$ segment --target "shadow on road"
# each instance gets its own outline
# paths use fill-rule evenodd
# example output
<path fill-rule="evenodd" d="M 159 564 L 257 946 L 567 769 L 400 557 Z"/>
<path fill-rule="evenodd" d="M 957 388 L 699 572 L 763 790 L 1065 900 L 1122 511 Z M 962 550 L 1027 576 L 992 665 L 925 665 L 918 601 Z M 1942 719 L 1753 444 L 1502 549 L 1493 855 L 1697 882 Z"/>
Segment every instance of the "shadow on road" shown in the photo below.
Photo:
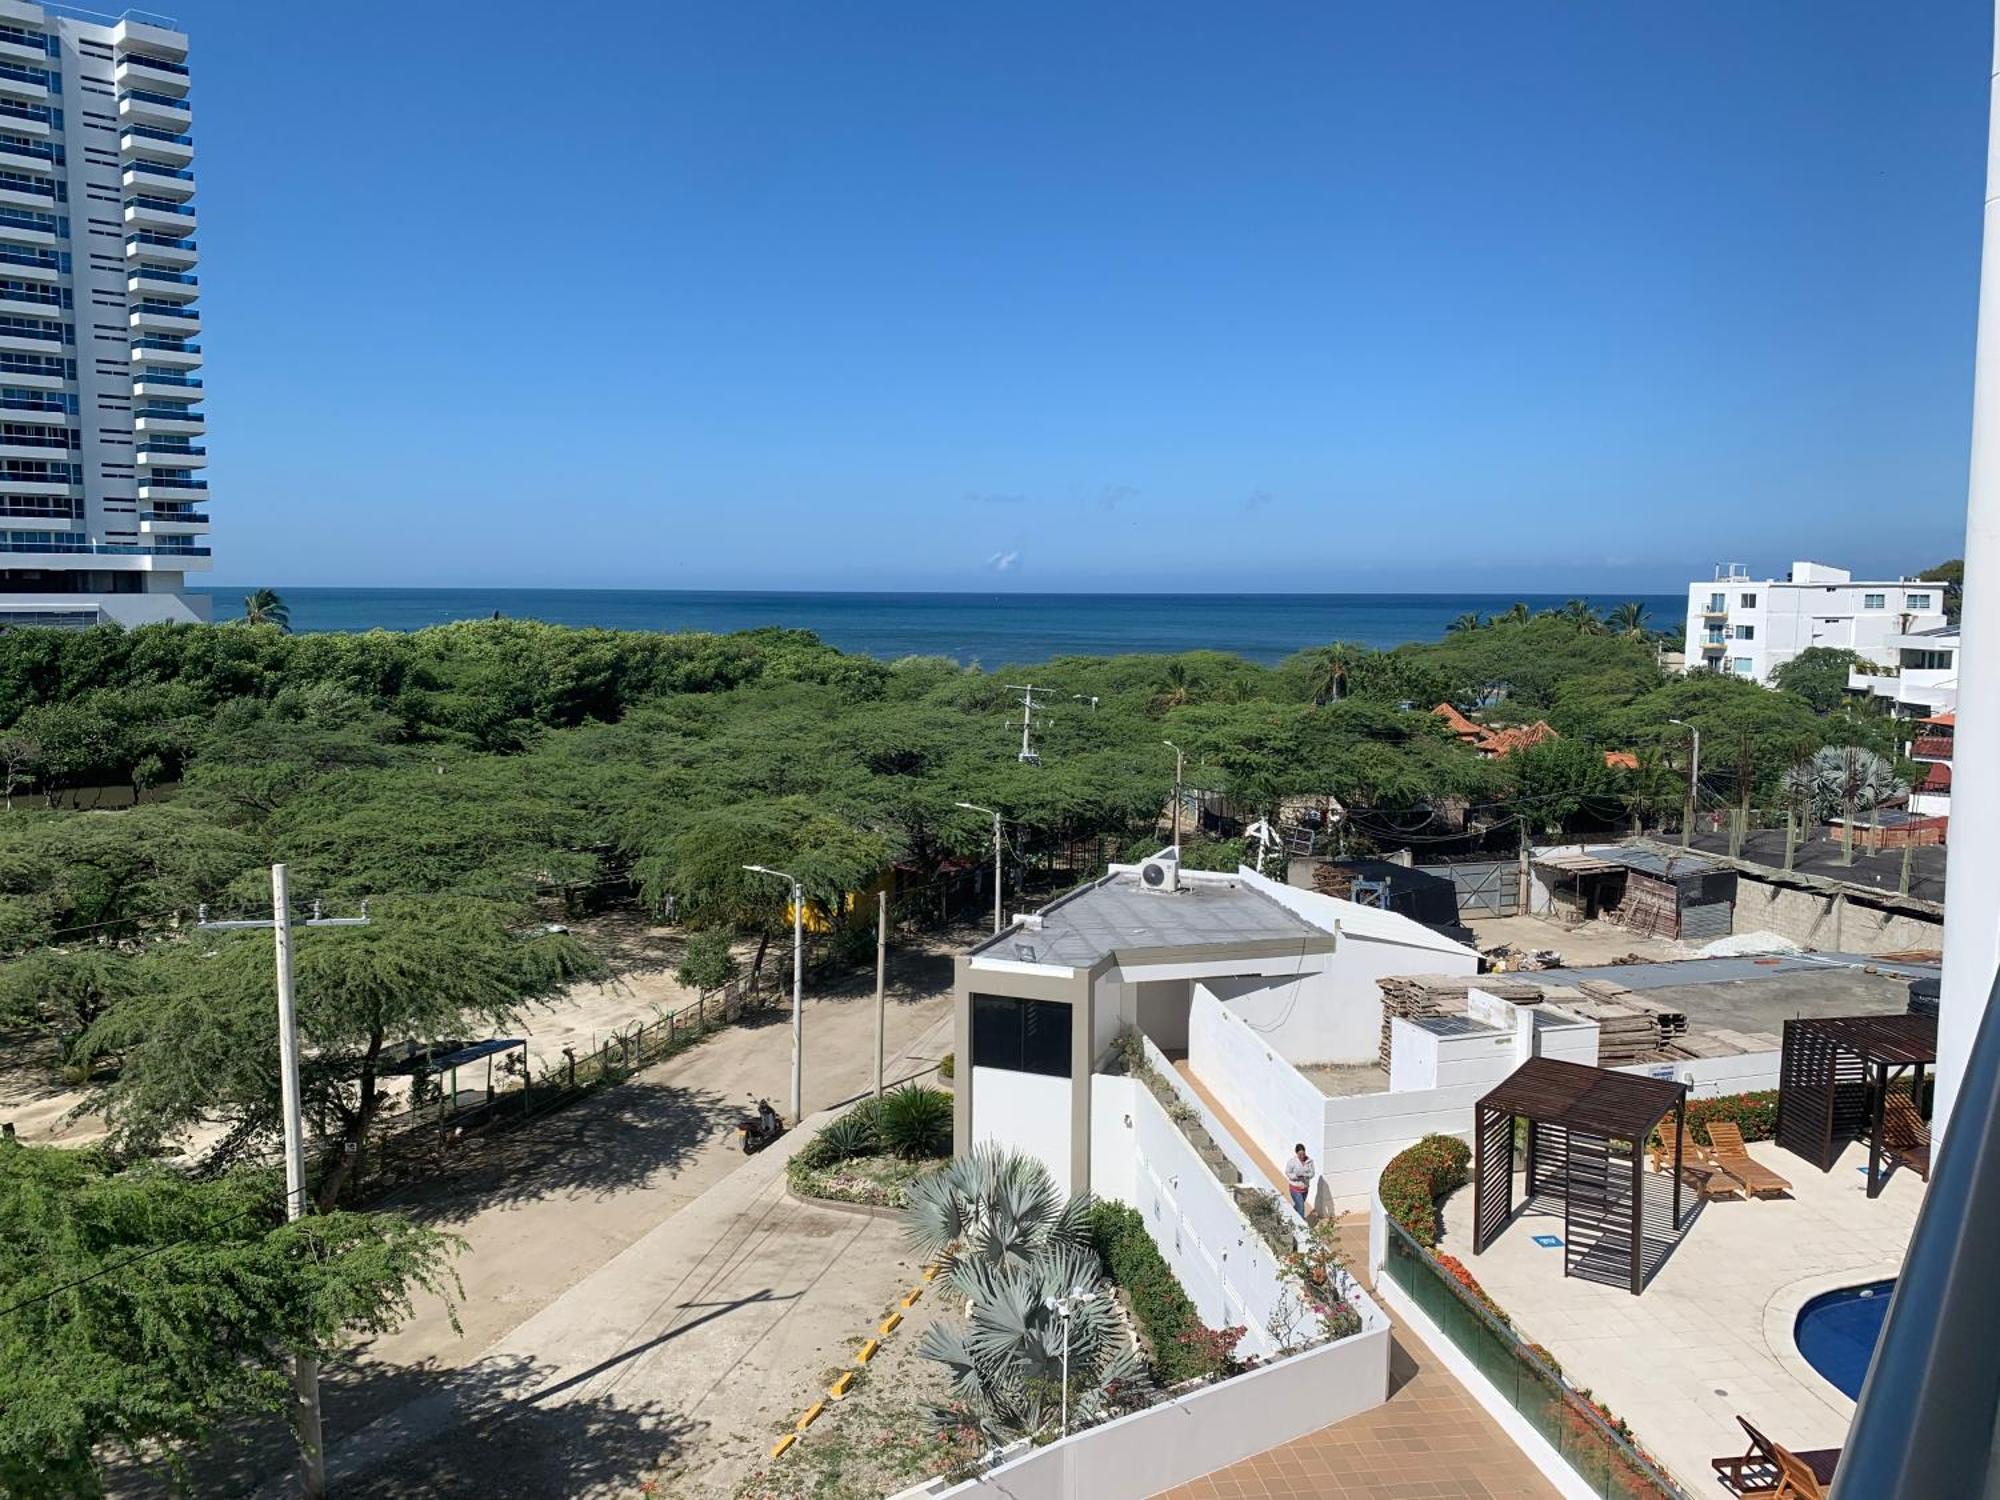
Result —
<path fill-rule="evenodd" d="M 487 1208 L 576 1194 L 606 1197 L 640 1188 L 661 1174 L 672 1175 L 746 1112 L 744 1103 L 713 1091 L 641 1077 L 626 1080 L 516 1127 L 458 1144 L 431 1178 L 401 1188 L 378 1205 L 437 1225 L 460 1222 Z"/>

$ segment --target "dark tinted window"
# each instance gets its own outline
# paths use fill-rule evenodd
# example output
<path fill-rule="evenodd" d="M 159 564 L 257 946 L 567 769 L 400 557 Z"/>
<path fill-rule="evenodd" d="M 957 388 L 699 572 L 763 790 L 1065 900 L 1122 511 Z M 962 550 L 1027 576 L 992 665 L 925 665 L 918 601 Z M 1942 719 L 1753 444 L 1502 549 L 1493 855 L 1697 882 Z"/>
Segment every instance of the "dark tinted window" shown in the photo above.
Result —
<path fill-rule="evenodd" d="M 972 997 L 972 1065 L 1068 1078 L 1071 1074 L 1070 1006 L 1062 1003 L 974 993 Z"/>

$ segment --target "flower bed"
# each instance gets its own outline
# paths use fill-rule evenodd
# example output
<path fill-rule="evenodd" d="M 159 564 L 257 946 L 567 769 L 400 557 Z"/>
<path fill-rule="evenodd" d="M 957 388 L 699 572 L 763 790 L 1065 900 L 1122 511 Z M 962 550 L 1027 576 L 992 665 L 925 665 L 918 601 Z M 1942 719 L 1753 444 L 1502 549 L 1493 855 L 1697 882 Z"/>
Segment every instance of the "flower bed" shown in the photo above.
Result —
<path fill-rule="evenodd" d="M 786 1165 L 790 1188 L 800 1196 L 871 1207 L 907 1208 L 909 1184 L 944 1164 L 948 1158 L 950 1097 L 941 1091 L 912 1086 L 896 1090 L 880 1099 L 865 1099 L 821 1129 Z"/>
<path fill-rule="evenodd" d="M 1113 1201 L 1098 1201 L 1091 1206 L 1091 1240 L 1111 1280 L 1126 1294 L 1159 1383 L 1165 1387 L 1227 1373 L 1237 1367 L 1234 1350 L 1245 1329 L 1238 1327 L 1212 1331 L 1202 1324 L 1198 1312 L 1156 1246 L 1138 1211 Z"/>
<path fill-rule="evenodd" d="M 1436 1201 L 1465 1183 L 1472 1150 L 1462 1139 L 1452 1136 L 1431 1133 L 1393 1158 L 1384 1170 L 1379 1181 L 1379 1193 L 1386 1212 L 1419 1244 L 1428 1249 L 1435 1248 L 1441 1231 Z"/>
<path fill-rule="evenodd" d="M 799 1196 L 855 1205 L 888 1208 L 908 1207 L 907 1189 L 912 1182 L 943 1165 L 943 1158 L 917 1162 L 880 1154 L 846 1158 L 827 1165 L 813 1165 L 804 1152 L 787 1164 L 789 1187 Z"/>
<path fill-rule="evenodd" d="M 1690 1138 L 1700 1144 L 1709 1144 L 1707 1125 L 1712 1120 L 1735 1121 L 1746 1141 L 1766 1141 L 1774 1138 L 1779 1097 L 1777 1089 L 1732 1095 L 1688 1100 L 1687 1125 Z"/>

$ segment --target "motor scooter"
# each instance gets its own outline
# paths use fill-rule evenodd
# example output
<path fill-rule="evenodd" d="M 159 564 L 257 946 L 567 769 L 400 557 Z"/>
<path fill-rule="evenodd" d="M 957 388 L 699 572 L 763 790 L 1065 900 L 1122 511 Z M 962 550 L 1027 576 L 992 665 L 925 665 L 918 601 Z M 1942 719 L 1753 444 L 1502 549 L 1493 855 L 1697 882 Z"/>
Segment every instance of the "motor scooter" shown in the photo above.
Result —
<path fill-rule="evenodd" d="M 754 1154 L 784 1134 L 786 1128 L 783 1118 L 773 1109 L 768 1100 L 760 1099 L 757 1103 L 757 1114 L 738 1121 L 737 1130 L 744 1155 Z"/>

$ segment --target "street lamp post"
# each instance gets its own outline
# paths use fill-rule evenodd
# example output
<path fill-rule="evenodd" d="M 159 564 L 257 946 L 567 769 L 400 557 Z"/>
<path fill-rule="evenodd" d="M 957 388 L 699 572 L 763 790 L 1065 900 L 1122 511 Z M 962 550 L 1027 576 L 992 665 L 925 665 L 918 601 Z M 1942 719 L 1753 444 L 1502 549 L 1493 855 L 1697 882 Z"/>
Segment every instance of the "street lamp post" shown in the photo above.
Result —
<path fill-rule="evenodd" d="M 1184 754 L 1178 746 L 1163 739 L 1162 744 L 1174 752 L 1176 757 L 1173 810 L 1173 848 L 1177 859 L 1181 846 L 1181 829 L 1183 790 Z"/>
<path fill-rule="evenodd" d="M 1060 1430 L 1062 1436 L 1067 1437 L 1069 1401 L 1069 1373 L 1071 1338 L 1071 1318 L 1076 1305 L 1094 1301 L 1098 1294 L 1079 1285 L 1062 1298 L 1045 1298 L 1044 1306 L 1057 1315 L 1062 1331 L 1062 1384 Z"/>
<path fill-rule="evenodd" d="M 990 816 L 993 820 L 994 891 L 993 931 L 997 936 L 1002 929 L 1002 861 L 1003 843 L 1002 816 L 998 811 L 964 801 L 955 802 L 956 807 Z"/>
<path fill-rule="evenodd" d="M 1682 837 L 1683 848 L 1690 846 L 1693 825 L 1697 806 L 1697 794 L 1700 760 L 1700 732 L 1697 726 L 1678 719 L 1669 719 L 1669 723 L 1690 729 L 1692 741 L 1686 807 Z"/>
<path fill-rule="evenodd" d="M 745 870 L 789 881 L 794 931 L 792 1009 L 792 1048 L 790 1086 L 791 1123 L 795 1126 L 802 1120 L 802 972 L 803 948 L 803 885 L 796 876 L 771 868 L 752 864 L 742 866 Z"/>

